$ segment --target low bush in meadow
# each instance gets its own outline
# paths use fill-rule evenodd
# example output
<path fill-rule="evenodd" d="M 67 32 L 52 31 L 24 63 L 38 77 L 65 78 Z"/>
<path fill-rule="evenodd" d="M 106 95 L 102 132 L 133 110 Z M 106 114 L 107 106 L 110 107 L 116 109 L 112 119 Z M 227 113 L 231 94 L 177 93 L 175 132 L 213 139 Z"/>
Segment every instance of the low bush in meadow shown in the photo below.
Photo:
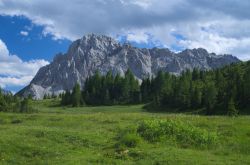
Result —
<path fill-rule="evenodd" d="M 171 120 L 147 120 L 140 123 L 138 128 L 137 130 L 138 134 L 146 140 L 150 142 L 155 142 L 167 140 L 177 141 L 175 142 L 183 147 L 195 146 L 196 147 L 207 147 L 212 145 L 216 143 L 217 139 L 217 134 L 213 132 L 208 132 L 208 131 L 191 125 L 183 122 Z"/>
<path fill-rule="evenodd" d="M 133 148 L 137 146 L 141 141 L 141 137 L 137 135 L 136 130 L 136 128 L 129 128 L 121 130 L 120 129 L 119 133 L 116 138 L 117 140 L 117 144 L 116 142 L 115 146 L 117 150 L 122 150 L 126 148 Z"/>

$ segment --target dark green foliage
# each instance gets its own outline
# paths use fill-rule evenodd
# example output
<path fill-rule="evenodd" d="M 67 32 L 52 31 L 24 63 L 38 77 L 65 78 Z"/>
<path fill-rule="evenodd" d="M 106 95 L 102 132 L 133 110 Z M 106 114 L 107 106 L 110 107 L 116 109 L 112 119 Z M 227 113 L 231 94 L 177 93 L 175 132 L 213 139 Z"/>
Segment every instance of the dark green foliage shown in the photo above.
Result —
<path fill-rule="evenodd" d="M 62 96 L 61 104 L 65 106 L 68 105 L 72 104 L 71 93 L 67 90 Z"/>
<path fill-rule="evenodd" d="M 0 111 L 7 111 L 8 107 L 7 103 L 4 97 L 1 93 L 0 91 Z"/>
<path fill-rule="evenodd" d="M 215 113 L 213 111 L 216 103 L 217 95 L 217 90 L 213 82 L 210 82 L 205 84 L 203 100 L 204 100 L 204 104 L 206 109 L 206 113 L 209 115 L 210 115 Z"/>
<path fill-rule="evenodd" d="M 25 98 L 21 101 L 20 112 L 23 113 L 30 113 L 35 111 L 31 104 L 31 99 L 29 98 Z"/>
<path fill-rule="evenodd" d="M 194 81 L 200 79 L 200 73 L 199 69 L 195 68 L 194 67 L 192 74 L 192 80 Z"/>
<path fill-rule="evenodd" d="M 245 108 L 249 108 L 250 106 L 250 62 L 247 63 L 249 63 L 248 68 L 247 68 L 245 73 L 243 77 L 243 93 L 242 91 L 243 95 L 243 103 Z"/>
<path fill-rule="evenodd" d="M 135 78 L 133 74 L 129 69 L 125 74 L 125 75 L 126 76 L 122 77 L 118 74 L 114 77 L 112 73 L 113 72 L 108 72 L 105 76 L 101 76 L 99 72 L 96 72 L 94 76 L 88 78 L 85 83 L 83 92 L 83 97 L 87 104 L 92 105 L 103 105 L 124 104 L 133 104 L 140 103 L 141 101 L 141 96 L 139 83 Z"/>
<path fill-rule="evenodd" d="M 192 108 L 196 109 L 197 108 L 201 107 L 202 99 L 202 92 L 200 88 L 198 87 L 194 87 L 194 89 L 192 88 L 191 98 Z"/>
<path fill-rule="evenodd" d="M 233 98 L 231 98 L 228 103 L 227 108 L 227 112 L 229 116 L 237 116 L 238 115 L 238 111 L 235 107 L 235 104 Z"/>
<path fill-rule="evenodd" d="M 15 95 L 14 97 L 11 93 L 3 93 L 0 87 L 0 113 L 1 111 L 6 112 L 19 112 L 20 107 L 19 102 L 19 97 L 18 99 Z"/>
<path fill-rule="evenodd" d="M 87 79 L 84 85 L 84 89 L 81 91 L 80 85 L 76 84 L 71 94 L 68 90 L 64 95 L 63 93 L 61 104 L 64 105 L 71 105 L 76 107 L 87 104 L 90 105 L 102 105 L 125 104 L 136 104 L 141 102 L 141 96 L 139 82 L 135 78 L 132 72 L 129 69 L 122 78 L 118 73 L 114 78 L 112 72 L 108 72 L 106 75 L 102 76 L 98 71 L 92 76 Z"/>
<path fill-rule="evenodd" d="M 1 88 L 0 91 L 0 111 L 7 112 L 14 112 L 29 113 L 33 112 L 36 110 L 32 107 L 31 102 L 31 96 L 27 97 L 22 100 L 16 96 L 14 96 L 11 94 L 2 93 Z"/>
<path fill-rule="evenodd" d="M 142 100 L 143 103 L 147 103 L 151 101 L 152 99 L 151 83 L 151 80 L 148 78 L 143 80 L 141 85 L 140 88 Z"/>
<path fill-rule="evenodd" d="M 82 94 L 80 85 L 77 83 L 74 87 L 72 93 L 69 93 L 71 92 L 67 90 L 64 94 L 61 94 L 62 99 L 61 100 L 61 105 L 66 106 L 70 105 L 74 107 L 78 107 L 84 105 L 85 105 L 85 100 L 84 102 L 83 96 Z"/>
<path fill-rule="evenodd" d="M 250 62 L 246 63 L 242 62 L 244 63 L 233 64 L 220 69 L 208 71 L 199 71 L 198 69 L 194 69 L 192 72 L 188 70 L 184 72 L 179 76 L 171 76 L 167 73 L 159 72 L 155 78 L 150 81 L 153 82 L 149 85 L 145 85 L 148 84 L 145 79 L 141 86 L 142 100 L 149 100 L 150 96 L 151 96 L 152 106 L 147 106 L 162 110 L 172 108 L 177 109 L 180 111 L 187 111 L 192 110 L 201 109 L 205 110 L 205 114 L 209 115 L 220 114 L 237 114 L 245 109 L 249 109 L 250 101 Z M 151 94 L 147 94 L 147 91 L 151 91 Z"/>
<path fill-rule="evenodd" d="M 43 98 L 44 100 L 47 99 L 48 99 L 48 97 L 46 93 Z"/>
<path fill-rule="evenodd" d="M 81 91 L 80 85 L 77 83 L 73 89 L 72 96 L 72 103 L 73 107 L 79 107 L 80 106 L 82 101 L 80 100 L 82 100 Z"/>

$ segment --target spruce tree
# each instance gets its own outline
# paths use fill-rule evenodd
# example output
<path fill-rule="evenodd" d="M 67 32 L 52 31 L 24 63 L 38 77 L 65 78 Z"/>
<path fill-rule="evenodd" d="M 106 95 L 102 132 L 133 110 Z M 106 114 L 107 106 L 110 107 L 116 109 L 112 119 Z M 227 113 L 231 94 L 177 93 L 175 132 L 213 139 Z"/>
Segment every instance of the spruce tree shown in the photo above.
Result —
<path fill-rule="evenodd" d="M 141 95 L 142 102 L 146 103 L 150 101 L 152 95 L 151 88 L 151 82 L 149 78 L 145 79 L 144 78 L 140 87 Z"/>
<path fill-rule="evenodd" d="M 209 116 L 210 115 L 214 113 L 215 103 L 216 105 L 217 94 L 217 90 L 214 83 L 212 82 L 208 82 L 205 87 L 204 94 L 204 103 L 206 108 L 206 112 Z"/>
<path fill-rule="evenodd" d="M 7 103 L 5 99 L 3 94 L 2 93 L 1 91 L 0 94 L 0 111 L 8 111 L 8 108 Z"/>
<path fill-rule="evenodd" d="M 230 116 L 237 116 L 239 112 L 238 111 L 235 107 L 235 104 L 233 98 L 231 98 L 228 103 L 227 108 L 227 114 Z"/>
<path fill-rule="evenodd" d="M 34 110 L 31 104 L 31 100 L 29 96 L 28 98 L 24 98 L 21 102 L 20 112 L 23 113 L 29 113 L 34 111 Z"/>
<path fill-rule="evenodd" d="M 243 103 L 243 107 L 245 108 L 249 108 L 250 106 L 250 63 L 246 71 L 245 72 L 243 80 L 243 101 L 244 99 Z"/>
<path fill-rule="evenodd" d="M 194 87 L 194 90 L 192 92 L 192 99 L 191 103 L 193 108 L 199 108 L 201 106 L 202 98 L 202 94 L 201 90 L 197 87 Z"/>
<path fill-rule="evenodd" d="M 71 99 L 72 97 L 72 106 L 75 107 L 79 107 L 81 104 L 81 100 L 82 98 L 81 93 L 81 89 L 79 83 L 77 83 L 73 89 L 72 95 Z"/>
<path fill-rule="evenodd" d="M 192 72 L 192 80 L 195 81 L 199 79 L 200 79 L 200 71 L 196 68 L 194 68 Z"/>

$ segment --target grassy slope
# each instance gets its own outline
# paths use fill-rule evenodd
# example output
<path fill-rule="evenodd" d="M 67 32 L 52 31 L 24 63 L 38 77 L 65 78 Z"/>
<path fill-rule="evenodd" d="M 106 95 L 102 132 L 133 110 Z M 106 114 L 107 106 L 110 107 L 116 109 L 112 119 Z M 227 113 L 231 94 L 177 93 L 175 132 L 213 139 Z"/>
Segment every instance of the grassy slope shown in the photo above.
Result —
<path fill-rule="evenodd" d="M 180 115 L 157 113 L 150 113 L 144 112 L 140 106 L 123 106 L 101 107 L 67 108 L 53 107 L 56 102 L 46 101 L 34 103 L 39 109 L 38 113 L 26 114 L 0 113 L 0 164 L 99 164 L 179 164 L 250 164 L 250 116 L 242 116 L 237 118 L 221 117 L 210 117 L 187 115 Z M 129 153 L 117 154 L 114 149 L 115 140 L 118 130 L 127 127 L 132 127 L 142 120 L 156 118 L 162 119 L 167 118 L 178 119 L 187 122 L 204 129 L 215 131 L 219 134 L 219 144 L 211 149 L 184 148 L 171 144 L 162 142 L 158 143 L 149 143 L 143 140 L 136 148 L 128 148 Z"/>

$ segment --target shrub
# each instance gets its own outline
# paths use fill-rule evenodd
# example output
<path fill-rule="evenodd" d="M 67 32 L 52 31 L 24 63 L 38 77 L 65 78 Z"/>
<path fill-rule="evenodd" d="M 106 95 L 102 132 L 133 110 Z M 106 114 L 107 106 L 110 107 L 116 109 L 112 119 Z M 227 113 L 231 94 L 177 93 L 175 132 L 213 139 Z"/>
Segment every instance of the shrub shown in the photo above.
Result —
<path fill-rule="evenodd" d="M 140 138 L 135 134 L 126 134 L 123 136 L 122 137 L 120 140 L 120 143 L 123 144 L 128 147 L 136 147 L 140 141 Z"/>
<path fill-rule="evenodd" d="M 18 124 L 22 123 L 22 120 L 18 119 L 14 119 L 10 122 L 13 124 Z"/>
<path fill-rule="evenodd" d="M 139 137 L 136 132 L 136 128 L 131 128 L 129 129 L 120 130 L 120 131 L 116 139 L 117 139 L 117 144 L 116 142 L 115 146 L 118 150 L 122 150 L 126 148 L 127 147 L 132 148 L 137 146 L 141 141 L 140 135 Z"/>
<path fill-rule="evenodd" d="M 137 130 L 138 134 L 146 140 L 150 142 L 158 142 L 156 141 L 171 139 L 175 141 L 179 144 L 184 147 L 193 146 L 199 146 L 201 147 L 210 145 L 215 143 L 217 138 L 217 136 L 215 133 L 211 133 L 207 131 L 179 121 L 167 120 L 146 120 L 148 121 L 143 121 L 139 126 Z"/>

